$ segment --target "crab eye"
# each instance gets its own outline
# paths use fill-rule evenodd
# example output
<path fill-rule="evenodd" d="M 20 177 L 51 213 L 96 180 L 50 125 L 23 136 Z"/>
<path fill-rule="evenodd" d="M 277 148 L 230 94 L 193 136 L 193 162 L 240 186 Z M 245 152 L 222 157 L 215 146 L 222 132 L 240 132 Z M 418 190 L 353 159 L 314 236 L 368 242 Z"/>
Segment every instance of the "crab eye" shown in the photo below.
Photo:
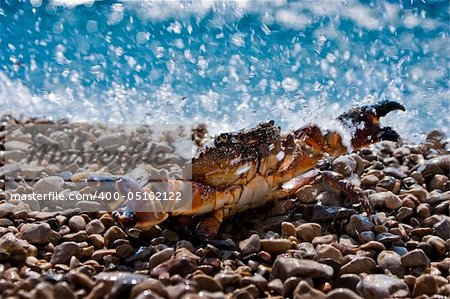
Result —
<path fill-rule="evenodd" d="M 224 133 L 223 133 L 219 135 L 218 139 L 221 143 L 225 144 L 228 143 L 228 142 L 230 138 L 230 136 L 228 134 Z"/>

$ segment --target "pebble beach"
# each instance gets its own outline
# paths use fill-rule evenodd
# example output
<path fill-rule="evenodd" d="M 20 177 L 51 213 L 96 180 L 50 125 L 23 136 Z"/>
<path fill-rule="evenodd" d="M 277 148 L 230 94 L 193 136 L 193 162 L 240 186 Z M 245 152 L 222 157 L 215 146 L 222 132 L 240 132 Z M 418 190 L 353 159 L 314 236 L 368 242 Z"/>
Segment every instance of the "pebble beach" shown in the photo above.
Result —
<path fill-rule="evenodd" d="M 37 141 L 23 132 L 15 132 L 13 141 L 6 138 L 8 125 L 40 123 L 35 119 L 19 121 L 4 115 L 2 119 L 0 138 L 2 149 L 0 172 L 0 298 L 267 298 L 448 298 L 450 294 L 450 151 L 444 133 L 433 131 L 419 144 L 383 142 L 322 163 L 316 167 L 325 175 L 319 175 L 314 182 L 301 188 L 294 197 L 281 200 L 258 209 L 236 215 L 224 221 L 216 241 L 203 242 L 174 226 L 170 219 L 148 230 L 126 229 L 115 222 L 110 211 L 90 211 L 85 204 L 57 210 L 36 209 L 23 202 L 10 200 L 13 193 L 48 192 L 77 192 L 71 182 L 73 177 L 86 171 L 125 174 L 146 172 L 142 165 L 126 170 L 120 164 L 103 167 L 97 164 L 78 166 L 75 162 L 61 170 L 50 164 L 21 168 L 17 163 L 27 158 L 26 145 Z M 322 178 L 330 174 L 342 182 L 352 184 L 366 204 L 346 206 L 346 195 L 338 189 L 325 183 Z M 121 139 L 114 140 L 106 126 L 94 129 L 80 126 L 88 143 L 109 142 L 108 146 L 120 146 Z M 42 135 L 39 139 L 60 144 L 71 141 L 68 134 Z M 207 134 L 204 126 L 194 131 L 194 141 L 199 144 Z M 16 180 L 15 185 L 8 185 L 8 179 L 25 177 L 25 173 L 34 173 L 36 180 Z M 176 149 L 170 137 L 159 144 Z M 176 161 L 187 160 L 180 156 Z"/>

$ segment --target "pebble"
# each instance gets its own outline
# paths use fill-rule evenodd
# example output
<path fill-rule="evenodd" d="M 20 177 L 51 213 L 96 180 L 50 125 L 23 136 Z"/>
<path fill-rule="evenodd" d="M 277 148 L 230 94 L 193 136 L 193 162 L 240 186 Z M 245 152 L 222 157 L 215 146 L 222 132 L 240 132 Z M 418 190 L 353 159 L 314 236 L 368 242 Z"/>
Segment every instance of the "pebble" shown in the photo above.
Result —
<path fill-rule="evenodd" d="M 333 160 L 332 165 L 332 170 L 337 172 L 345 176 L 348 176 L 356 171 L 357 165 L 357 164 L 354 158 L 349 155 L 343 155 Z"/>
<path fill-rule="evenodd" d="M 376 272 L 376 268 L 377 266 L 374 260 L 368 257 L 355 257 L 347 263 L 342 266 L 339 273 L 342 275 L 343 274 L 349 274 L 354 273 L 352 274 L 367 273 L 374 273 Z"/>
<path fill-rule="evenodd" d="M 311 242 L 314 238 L 319 236 L 321 235 L 321 231 L 322 229 L 320 224 L 314 223 L 306 223 L 300 225 L 296 227 L 297 238 L 307 242 Z"/>
<path fill-rule="evenodd" d="M 221 272 L 215 275 L 214 278 L 217 281 L 225 288 L 229 286 L 237 285 L 241 279 L 242 278 L 241 275 L 234 272 L 228 271 L 224 272 Z"/>
<path fill-rule="evenodd" d="M 300 202 L 305 203 L 311 203 L 316 201 L 317 194 L 317 190 L 312 186 L 311 185 L 307 185 L 302 187 L 295 193 L 295 194 Z"/>
<path fill-rule="evenodd" d="M 312 287 L 305 281 L 300 281 L 294 291 L 293 294 L 294 299 L 310 299 L 308 298 L 325 299 L 326 295 L 322 292 Z"/>
<path fill-rule="evenodd" d="M 287 239 L 261 239 L 261 249 L 270 253 L 274 253 L 274 254 L 286 252 L 287 250 L 292 249 L 294 244 L 289 240 Z"/>
<path fill-rule="evenodd" d="M 112 226 L 105 232 L 104 237 L 105 245 L 108 249 L 115 240 L 120 239 L 126 239 L 127 236 L 126 235 L 124 231 L 120 228 L 116 226 Z"/>
<path fill-rule="evenodd" d="M 280 278 L 281 280 L 285 280 L 292 276 L 298 276 L 302 277 L 319 278 L 330 279 L 333 275 L 334 272 L 332 267 L 314 261 L 308 260 L 303 260 L 292 258 L 282 257 L 278 257 L 274 263 L 270 274 L 273 279 Z"/>
<path fill-rule="evenodd" d="M 174 249 L 172 248 L 166 248 L 162 250 L 157 252 L 150 257 L 149 262 L 149 266 L 148 264 L 149 269 L 153 269 L 154 268 L 160 264 L 166 261 L 172 257 L 174 253 Z"/>
<path fill-rule="evenodd" d="M 36 256 L 36 253 L 32 246 L 25 240 L 19 239 L 12 233 L 7 233 L 0 238 L 0 262 L 16 262 L 20 263 L 24 262 L 30 256 Z"/>
<path fill-rule="evenodd" d="M 154 277 L 158 277 L 163 274 L 167 273 L 172 276 L 176 274 L 185 275 L 194 272 L 197 268 L 197 262 L 193 259 L 186 256 L 176 257 L 168 260 L 160 264 L 156 267 L 151 270 L 150 275 Z"/>
<path fill-rule="evenodd" d="M 320 262 L 321 260 L 326 259 L 334 259 L 332 260 L 339 262 L 337 263 L 341 263 L 342 258 L 342 254 L 338 249 L 331 245 L 327 244 L 317 245 L 315 259 Z"/>
<path fill-rule="evenodd" d="M 97 219 L 94 219 L 87 224 L 85 228 L 86 232 L 90 235 L 95 234 L 100 234 L 104 232 L 105 228 L 105 227 L 101 221 Z"/>
<path fill-rule="evenodd" d="M 61 177 L 55 176 L 48 176 L 50 177 L 43 178 L 36 182 L 36 183 L 33 188 L 33 191 L 38 194 L 48 194 L 51 192 L 60 192 L 62 189 L 64 182 L 64 181 Z"/>
<path fill-rule="evenodd" d="M 436 233 L 436 235 L 445 240 L 450 239 L 450 217 L 444 217 L 444 219 L 433 225 L 433 227 Z"/>
<path fill-rule="evenodd" d="M 386 191 L 388 192 L 382 192 L 371 194 L 368 198 L 374 208 L 386 206 L 385 207 L 391 210 L 395 210 L 400 207 L 401 207 L 402 203 L 402 200 L 396 195 L 390 191 Z"/>
<path fill-rule="evenodd" d="M 409 268 L 414 267 L 427 267 L 430 265 L 430 261 L 422 249 L 416 249 L 407 253 L 401 257 L 401 259 L 402 265 Z"/>
<path fill-rule="evenodd" d="M 349 222 L 346 226 L 346 231 L 352 236 L 357 236 L 359 232 L 366 231 L 372 231 L 374 227 L 374 224 L 367 217 L 360 215 L 352 215 L 350 218 Z"/>
<path fill-rule="evenodd" d="M 86 225 L 85 219 L 82 216 L 76 215 L 69 219 L 68 225 L 72 232 L 77 232 L 85 229 Z"/>
<path fill-rule="evenodd" d="M 362 278 L 362 280 L 358 283 L 357 288 L 358 293 L 363 297 L 368 299 L 391 298 L 396 297 L 400 297 L 400 298 L 409 296 L 409 291 L 407 285 L 400 279 L 395 277 L 382 274 L 371 274 Z"/>
<path fill-rule="evenodd" d="M 223 291 L 223 289 L 222 285 L 213 278 L 210 276 L 202 274 L 198 274 L 193 276 L 193 280 L 197 283 L 197 287 L 201 290 L 205 290 L 211 292 L 216 292 Z"/>
<path fill-rule="evenodd" d="M 379 267 L 383 270 L 388 270 L 393 274 L 399 277 L 403 277 L 403 276 L 405 272 L 404 266 L 402 264 L 401 260 L 401 256 L 396 252 L 388 250 L 385 250 L 380 253 L 377 258 L 377 263 Z"/>
<path fill-rule="evenodd" d="M 257 273 L 249 277 L 243 277 L 240 282 L 240 287 L 244 287 L 252 284 L 256 286 L 259 290 L 263 292 L 267 290 L 268 288 L 268 283 L 266 279 L 260 274 Z"/>
<path fill-rule="evenodd" d="M 54 242 L 60 238 L 60 235 L 51 229 L 47 223 L 40 223 L 42 224 L 33 225 L 33 224 L 23 231 L 21 235 L 21 238 L 27 241 L 32 244 L 36 244 L 43 245 L 47 244 L 50 242 Z"/>
<path fill-rule="evenodd" d="M 259 251 L 261 247 L 261 243 L 260 236 L 256 234 L 253 234 L 248 238 L 239 242 L 239 248 L 242 254 L 245 255 L 258 252 Z"/>
<path fill-rule="evenodd" d="M 287 237 L 292 236 L 296 237 L 297 235 L 296 228 L 292 223 L 288 222 L 282 222 L 281 225 L 281 232 L 282 236 L 283 236 Z"/>
<path fill-rule="evenodd" d="M 423 274 L 418 277 L 414 285 L 413 294 L 414 298 L 415 297 L 423 295 L 430 295 L 437 294 L 439 289 L 438 283 L 437 282 L 434 276 L 429 274 Z"/>
<path fill-rule="evenodd" d="M 64 242 L 54 248 L 54 252 L 51 258 L 50 263 L 53 265 L 58 264 L 62 264 L 70 260 L 70 258 L 78 253 L 79 253 L 80 249 L 77 243 L 73 242 Z"/>
<path fill-rule="evenodd" d="M 344 299 L 342 298 L 351 299 L 363 299 L 360 296 L 351 290 L 346 288 L 336 288 L 329 292 L 326 297 L 328 299 Z"/>

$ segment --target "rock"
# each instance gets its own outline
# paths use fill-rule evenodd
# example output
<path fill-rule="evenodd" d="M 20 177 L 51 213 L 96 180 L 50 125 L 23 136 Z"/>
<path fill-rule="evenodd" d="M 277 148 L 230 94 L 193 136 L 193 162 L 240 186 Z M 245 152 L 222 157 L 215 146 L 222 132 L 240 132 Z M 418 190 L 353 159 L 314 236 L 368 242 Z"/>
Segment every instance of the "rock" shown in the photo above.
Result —
<path fill-rule="evenodd" d="M 127 236 L 126 235 L 124 231 L 120 228 L 116 226 L 113 226 L 109 228 L 104 235 L 105 245 L 108 249 L 114 241 L 118 239 L 126 239 Z"/>
<path fill-rule="evenodd" d="M 364 187 L 368 188 L 373 187 L 378 183 L 379 179 L 374 175 L 372 174 L 364 176 L 361 180 L 361 183 Z"/>
<path fill-rule="evenodd" d="M 357 286 L 357 290 L 360 295 L 365 298 L 372 299 L 386 298 L 399 297 L 409 297 L 409 291 L 407 285 L 401 280 L 395 277 L 382 274 L 372 274 L 364 277 L 362 279 Z"/>
<path fill-rule="evenodd" d="M 60 192 L 62 189 L 64 182 L 64 181 L 61 177 L 55 176 L 48 176 L 50 177 L 43 178 L 36 182 L 36 183 L 33 188 L 33 191 L 38 194 L 44 194 L 48 195 L 51 192 Z"/>
<path fill-rule="evenodd" d="M 18 163 L 9 163 L 0 167 L 0 177 L 11 176 L 12 176 L 18 173 L 21 169 L 21 165 Z"/>
<path fill-rule="evenodd" d="M 322 229 L 320 225 L 316 223 L 306 223 L 300 225 L 296 228 L 297 236 L 300 239 L 307 242 L 311 242 L 314 238 L 320 236 L 321 234 L 321 229 Z"/>
<path fill-rule="evenodd" d="M 302 260 L 294 258 L 278 257 L 274 263 L 270 274 L 273 279 L 280 278 L 281 280 L 285 280 L 292 276 L 298 276 L 302 277 L 319 278 L 330 279 L 333 275 L 334 272 L 332 267 L 314 261 L 308 260 Z"/>
<path fill-rule="evenodd" d="M 367 217 L 360 215 L 352 215 L 350 218 L 349 222 L 346 226 L 346 230 L 349 235 L 356 237 L 360 232 L 365 231 L 372 231 L 374 227 L 374 224 Z"/>
<path fill-rule="evenodd" d="M 385 207 L 391 210 L 394 210 L 402 206 L 402 201 L 400 198 L 390 191 L 386 191 L 388 192 L 382 192 L 371 194 L 370 194 L 368 198 L 374 208 L 386 206 Z"/>
<path fill-rule="evenodd" d="M 72 256 L 77 254 L 80 250 L 80 249 L 77 243 L 73 242 L 64 242 L 54 248 L 54 252 L 50 261 L 52 265 L 65 263 L 70 260 Z"/>
<path fill-rule="evenodd" d="M 35 225 L 31 225 L 21 233 L 21 238 L 25 240 L 32 244 L 37 244 L 44 245 L 57 240 L 61 237 L 60 236 L 59 234 L 53 231 L 47 223 L 43 223 Z"/>
<path fill-rule="evenodd" d="M 49 283 L 45 282 L 39 282 L 33 289 L 30 293 L 30 297 L 32 298 L 41 299 L 41 298 L 52 299 L 56 298 L 53 286 Z"/>
<path fill-rule="evenodd" d="M 354 158 L 348 155 L 343 155 L 333 160 L 332 165 L 332 170 L 337 172 L 345 176 L 348 176 L 356 171 L 357 165 L 357 164 Z"/>
<path fill-rule="evenodd" d="M 85 219 L 81 216 L 77 215 L 73 216 L 69 219 L 68 225 L 72 232 L 77 232 L 85 229 L 86 225 Z"/>
<path fill-rule="evenodd" d="M 197 264 L 195 260 L 186 256 L 176 257 L 166 261 L 162 263 L 156 267 L 151 270 L 150 275 L 153 277 L 157 277 L 166 273 L 172 276 L 173 275 L 177 274 L 181 275 L 185 275 L 194 272 L 197 268 Z"/>
<path fill-rule="evenodd" d="M 174 253 L 174 249 L 172 248 L 166 248 L 162 250 L 157 252 L 150 257 L 149 262 L 149 269 L 152 269 L 171 258 Z"/>
<path fill-rule="evenodd" d="M 317 192 L 315 188 L 313 186 L 309 185 L 306 185 L 302 187 L 295 193 L 300 202 L 305 203 L 311 203 L 315 201 L 316 201 Z"/>
<path fill-rule="evenodd" d="M 415 297 L 423 295 L 430 295 L 437 294 L 439 289 L 438 283 L 437 282 L 433 275 L 427 274 L 423 274 L 418 277 L 414 285 L 413 296 Z"/>
<path fill-rule="evenodd" d="M 240 287 L 244 287 L 252 284 L 256 286 L 259 290 L 263 292 L 267 290 L 268 288 L 268 283 L 266 279 L 261 275 L 257 273 L 255 273 L 255 274 L 249 277 L 243 277 L 240 282 Z"/>
<path fill-rule="evenodd" d="M 242 277 L 238 274 L 234 272 L 228 271 L 226 272 L 221 272 L 215 275 L 214 278 L 217 281 L 225 288 L 229 286 L 234 286 L 238 284 Z"/>
<path fill-rule="evenodd" d="M 293 294 L 294 299 L 309 299 L 307 298 L 326 299 L 326 295 L 322 292 L 313 288 L 305 281 L 300 281 L 294 291 Z"/>
<path fill-rule="evenodd" d="M 261 249 L 270 253 L 272 253 L 276 254 L 285 252 L 288 250 L 293 248 L 293 244 L 290 240 L 286 239 L 261 239 Z"/>
<path fill-rule="evenodd" d="M 341 263 L 342 257 L 342 253 L 336 248 L 328 244 L 321 244 L 323 245 L 318 245 L 316 249 L 316 253 L 315 260 L 320 262 L 321 260 L 328 259 L 334 259 L 332 260 L 339 262 L 337 263 Z"/>
<path fill-rule="evenodd" d="M 388 270 L 393 274 L 399 277 L 403 277 L 405 270 L 402 264 L 401 260 L 401 256 L 397 253 L 393 251 L 387 250 L 385 250 L 380 253 L 377 258 L 377 263 L 379 267 L 384 270 Z"/>
<path fill-rule="evenodd" d="M 135 298 L 140 294 L 148 290 L 162 297 L 167 297 L 167 292 L 165 291 L 165 287 L 162 282 L 156 279 L 150 278 L 149 278 L 132 287 L 130 294 L 130 298 Z"/>
<path fill-rule="evenodd" d="M 401 241 L 401 237 L 398 235 L 397 235 L 390 233 L 384 232 L 382 233 L 381 233 L 376 236 L 376 240 L 384 244 L 392 244 Z"/>
<path fill-rule="evenodd" d="M 383 172 L 388 175 L 401 180 L 407 177 L 407 176 L 400 168 L 396 167 L 387 167 L 383 169 Z"/>
<path fill-rule="evenodd" d="M 359 242 L 363 244 L 374 240 L 375 238 L 375 234 L 371 231 L 364 231 L 360 233 L 359 232 L 358 238 Z"/>
<path fill-rule="evenodd" d="M 99 261 L 103 259 L 103 258 L 107 256 L 116 254 L 116 249 L 101 249 L 94 251 L 91 256 L 93 260 Z"/>
<path fill-rule="evenodd" d="M 13 233 L 7 233 L 0 238 L 0 261 L 3 262 L 13 263 L 15 262 L 20 263 L 24 262 L 30 256 L 36 256 L 36 252 L 34 252 L 33 247 L 25 240 L 18 239 Z"/>
<path fill-rule="evenodd" d="M 203 274 L 196 274 L 198 275 L 194 275 L 193 280 L 197 283 L 197 287 L 201 290 L 205 290 L 211 292 L 216 292 L 223 291 L 223 289 L 221 285 L 215 280 L 210 276 Z"/>
<path fill-rule="evenodd" d="M 439 237 L 435 236 L 431 236 L 425 241 L 433 247 L 438 254 L 440 256 L 444 256 L 447 251 L 447 245 L 445 241 Z"/>
<path fill-rule="evenodd" d="M 410 268 L 415 267 L 427 267 L 430 265 L 430 261 L 422 249 L 416 249 L 407 253 L 401 257 L 402 266 Z"/>
<path fill-rule="evenodd" d="M 439 174 L 438 174 L 434 176 L 433 176 L 428 186 L 429 186 L 429 190 L 439 189 L 443 190 L 445 185 L 449 180 L 447 176 Z"/>
<path fill-rule="evenodd" d="M 450 239 L 450 217 L 444 217 L 441 221 L 437 223 L 433 226 L 437 236 L 438 236 L 444 240 Z"/>
<path fill-rule="evenodd" d="M 336 288 L 338 289 L 334 289 L 327 294 L 326 298 L 329 299 L 340 299 L 344 298 L 349 299 L 362 299 L 362 297 L 361 297 L 351 290 L 346 288 Z"/>
<path fill-rule="evenodd" d="M 280 295 L 283 294 L 283 282 L 279 279 L 275 279 L 271 281 L 270 281 L 268 285 L 268 287 L 271 292 L 271 293 L 280 294 Z"/>
<path fill-rule="evenodd" d="M 16 205 L 6 202 L 0 204 L 0 216 L 1 218 L 8 217 L 13 213 L 16 207 Z"/>
<path fill-rule="evenodd" d="M 88 235 L 96 234 L 100 234 L 105 231 L 105 227 L 101 221 L 97 219 L 95 219 L 91 221 L 86 225 L 85 229 Z"/>
<path fill-rule="evenodd" d="M 397 220 L 402 221 L 403 221 L 409 218 L 413 215 L 414 211 L 414 209 L 409 207 L 401 207 L 398 211 L 397 216 Z"/>
<path fill-rule="evenodd" d="M 127 258 L 131 256 L 135 253 L 135 250 L 131 245 L 127 244 L 123 244 L 116 247 L 116 253 L 118 257 L 123 258 Z M 91 235 L 90 238 L 93 236 L 97 236 L 95 235 Z M 99 248 L 101 247 L 97 247 L 97 246 L 95 247 Z M 95 246 L 95 244 L 93 245 Z"/>
<path fill-rule="evenodd" d="M 339 288 L 345 288 L 355 291 L 357 286 L 360 281 L 360 276 L 356 274 L 344 274 L 340 276 L 335 280 L 335 284 L 334 287 Z"/>
<path fill-rule="evenodd" d="M 297 235 L 295 226 L 292 223 L 288 222 L 282 222 L 281 225 L 281 230 L 282 236 L 283 236 L 287 237 L 292 236 L 296 237 Z"/>
<path fill-rule="evenodd" d="M 242 254 L 245 255 L 258 252 L 260 250 L 261 244 L 259 235 L 255 234 L 253 234 L 248 238 L 239 242 L 239 248 Z"/>
<path fill-rule="evenodd" d="M 340 270 L 340 275 L 345 274 L 349 274 L 354 273 L 352 274 L 367 273 L 375 273 L 376 271 L 376 264 L 374 260 L 368 257 L 361 257 L 357 256 L 347 263 L 342 266 Z"/>
<path fill-rule="evenodd" d="M 315 237 L 311 242 L 314 246 L 321 244 L 330 244 L 337 241 L 335 235 L 331 234 L 327 234 L 327 235 Z"/>

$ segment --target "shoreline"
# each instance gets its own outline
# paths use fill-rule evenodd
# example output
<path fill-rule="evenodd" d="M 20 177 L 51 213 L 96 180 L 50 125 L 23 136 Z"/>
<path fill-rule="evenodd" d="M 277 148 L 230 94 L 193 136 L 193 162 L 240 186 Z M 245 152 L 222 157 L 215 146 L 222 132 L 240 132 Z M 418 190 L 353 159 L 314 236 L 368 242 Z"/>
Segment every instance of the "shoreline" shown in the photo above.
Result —
<path fill-rule="evenodd" d="M 5 180 L 1 183 L 0 224 L 0 275 L 3 279 L 2 298 L 19 295 L 29 298 L 40 296 L 73 298 L 75 293 L 81 297 L 97 298 L 107 296 L 111 298 L 191 298 L 201 291 L 207 298 L 251 298 L 255 297 L 338 298 L 345 296 L 356 298 L 406 297 L 438 294 L 450 297 L 450 253 L 450 151 L 445 136 L 434 130 L 421 144 L 405 144 L 382 142 L 319 165 L 320 171 L 336 176 L 339 181 L 352 184 L 369 203 L 372 209 L 368 211 L 363 205 L 345 205 L 346 195 L 334 186 L 318 178 L 312 183 L 301 188 L 293 198 L 278 201 L 261 208 L 235 215 L 224 222 L 218 238 L 206 244 L 191 236 L 192 228 L 186 223 L 184 231 L 171 219 L 147 231 L 120 228 L 108 212 L 93 211 L 83 212 L 88 206 L 69 207 L 55 212 L 32 210 L 31 205 L 6 203 Z M 71 163 L 60 172 L 48 165 L 38 172 L 48 176 L 37 179 L 36 173 L 28 169 L 35 179 L 30 184 L 30 189 L 49 188 L 72 189 L 65 180 L 82 171 Z M 93 143 L 102 141 L 107 148 L 126 146 L 122 138 L 112 138 L 108 129 L 83 127 L 83 146 L 94 135 Z M 100 165 L 86 165 L 85 171 L 101 171 L 107 169 Z M 5 168 L 3 159 L 0 174 L 8 176 L 18 171 Z M 172 146 L 174 139 L 167 135 L 159 146 Z M 19 152 L 24 149 L 16 148 L 13 157 L 20 160 L 25 159 Z M 149 169 L 138 167 L 128 172 L 141 174 Z M 55 133 L 40 138 L 49 142 L 45 137 L 66 139 Z M 120 171 L 121 165 L 107 164 L 108 169 Z M 172 161 L 170 165 L 187 160 L 186 156 Z M 16 190 L 29 191 L 28 187 L 14 186 Z M 22 142 L 27 142 L 24 134 L 16 134 Z M 206 135 L 205 127 L 195 133 Z M 60 121 L 62 127 L 71 125 Z M 47 177 L 60 177 L 62 181 Z M 0 142 L 4 145 L 4 133 Z"/>

